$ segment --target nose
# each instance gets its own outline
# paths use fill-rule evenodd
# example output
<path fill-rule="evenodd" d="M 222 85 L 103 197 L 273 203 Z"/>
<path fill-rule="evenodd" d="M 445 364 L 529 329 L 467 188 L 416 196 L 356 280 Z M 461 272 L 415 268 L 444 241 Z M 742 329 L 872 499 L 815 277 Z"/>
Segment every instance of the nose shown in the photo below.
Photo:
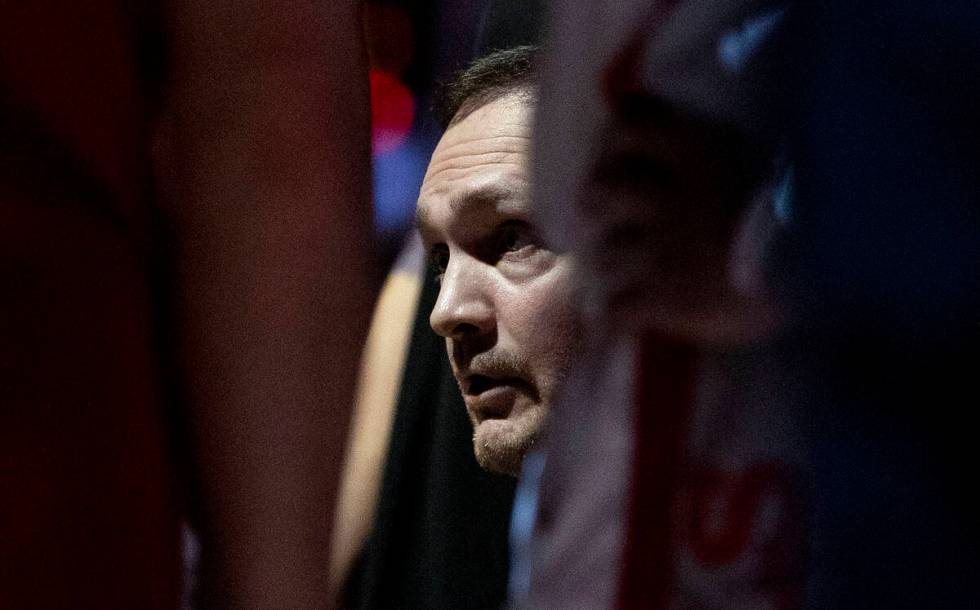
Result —
<path fill-rule="evenodd" d="M 451 258 L 443 275 L 438 297 L 430 316 L 430 326 L 438 335 L 451 339 L 461 339 L 485 334 L 493 330 L 495 322 L 494 311 L 484 264 L 459 254 Z"/>

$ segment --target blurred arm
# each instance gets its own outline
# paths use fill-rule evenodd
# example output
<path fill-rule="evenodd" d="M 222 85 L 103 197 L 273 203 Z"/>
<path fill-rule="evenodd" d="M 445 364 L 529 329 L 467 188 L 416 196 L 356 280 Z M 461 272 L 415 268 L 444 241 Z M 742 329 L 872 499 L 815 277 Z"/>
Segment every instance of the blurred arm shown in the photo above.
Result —
<path fill-rule="evenodd" d="M 423 252 L 420 240 L 413 234 L 383 286 L 372 318 L 361 365 L 356 401 L 335 520 L 331 560 L 331 582 L 334 590 L 341 592 L 351 575 L 351 569 L 364 548 L 374 522 L 388 455 L 391 432 L 396 413 L 418 305 L 424 282 Z"/>
<path fill-rule="evenodd" d="M 172 78 L 162 135 L 160 167 L 163 206 L 174 231 L 177 356 L 189 405 L 194 466 L 200 496 L 203 594 L 208 607 L 263 608 L 313 608 L 329 606 L 327 588 L 330 531 L 359 354 L 371 306 L 370 274 L 371 216 L 369 193 L 369 101 L 358 2 L 284 2 L 183 0 L 170 5 L 168 18 L 173 50 Z"/>

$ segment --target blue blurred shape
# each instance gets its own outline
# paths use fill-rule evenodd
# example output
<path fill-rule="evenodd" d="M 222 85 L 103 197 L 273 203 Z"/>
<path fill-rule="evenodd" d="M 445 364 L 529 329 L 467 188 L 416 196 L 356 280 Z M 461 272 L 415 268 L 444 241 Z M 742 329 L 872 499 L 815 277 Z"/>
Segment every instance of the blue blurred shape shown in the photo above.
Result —
<path fill-rule="evenodd" d="M 419 190 L 432 147 L 431 143 L 414 132 L 404 144 L 392 150 L 375 155 L 373 180 L 375 213 L 375 222 L 378 231 L 384 235 L 405 230 L 414 212 Z"/>

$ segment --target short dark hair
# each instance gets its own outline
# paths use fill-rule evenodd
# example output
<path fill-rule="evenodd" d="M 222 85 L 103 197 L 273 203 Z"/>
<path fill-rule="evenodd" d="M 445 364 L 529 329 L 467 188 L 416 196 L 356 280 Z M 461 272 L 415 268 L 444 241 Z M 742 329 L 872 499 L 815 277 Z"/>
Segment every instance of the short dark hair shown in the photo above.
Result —
<path fill-rule="evenodd" d="M 538 47 L 526 45 L 496 51 L 475 60 L 467 68 L 456 74 L 447 82 L 438 87 L 435 94 L 434 111 L 437 119 L 444 129 L 461 120 L 480 107 L 513 92 L 526 90 L 530 94 L 533 87 Z"/>

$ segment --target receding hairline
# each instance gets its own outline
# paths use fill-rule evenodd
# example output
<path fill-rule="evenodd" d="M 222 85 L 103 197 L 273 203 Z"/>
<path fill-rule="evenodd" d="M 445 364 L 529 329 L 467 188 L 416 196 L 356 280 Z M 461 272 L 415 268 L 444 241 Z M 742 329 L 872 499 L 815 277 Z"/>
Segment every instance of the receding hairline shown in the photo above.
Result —
<path fill-rule="evenodd" d="M 434 110 L 443 128 L 447 128 L 463 119 L 477 109 L 495 100 L 515 92 L 533 94 L 535 88 L 538 47 L 524 45 L 495 51 L 473 61 L 468 67 L 457 73 L 448 81 L 440 85 L 436 90 Z"/>
<path fill-rule="evenodd" d="M 491 99 L 486 99 L 479 103 L 474 100 L 473 107 L 464 112 L 458 112 L 454 121 L 446 130 L 439 142 L 427 168 L 423 186 L 429 177 L 435 154 L 444 143 L 444 139 L 453 126 L 464 121 L 468 117 L 480 109 L 496 103 L 510 103 L 522 107 L 529 117 L 537 98 L 536 91 L 530 84 L 525 86 L 516 86 L 502 91 L 501 94 Z M 511 189 L 493 185 L 482 185 L 466 196 L 484 197 L 488 194 L 505 192 L 512 193 Z M 421 205 L 424 188 L 416 200 L 415 229 L 421 229 L 427 214 Z M 529 135 L 498 135 L 494 137 L 518 138 L 529 139 Z M 529 151 L 525 149 L 511 152 L 527 156 Z M 459 207 L 457 202 L 452 206 L 455 210 Z"/>
<path fill-rule="evenodd" d="M 528 81 L 500 87 L 480 95 L 473 95 L 463 100 L 459 107 L 446 126 L 447 129 L 459 123 L 481 108 L 498 101 L 511 98 L 516 102 L 531 106 L 537 101 L 537 90 L 534 84 Z"/>

